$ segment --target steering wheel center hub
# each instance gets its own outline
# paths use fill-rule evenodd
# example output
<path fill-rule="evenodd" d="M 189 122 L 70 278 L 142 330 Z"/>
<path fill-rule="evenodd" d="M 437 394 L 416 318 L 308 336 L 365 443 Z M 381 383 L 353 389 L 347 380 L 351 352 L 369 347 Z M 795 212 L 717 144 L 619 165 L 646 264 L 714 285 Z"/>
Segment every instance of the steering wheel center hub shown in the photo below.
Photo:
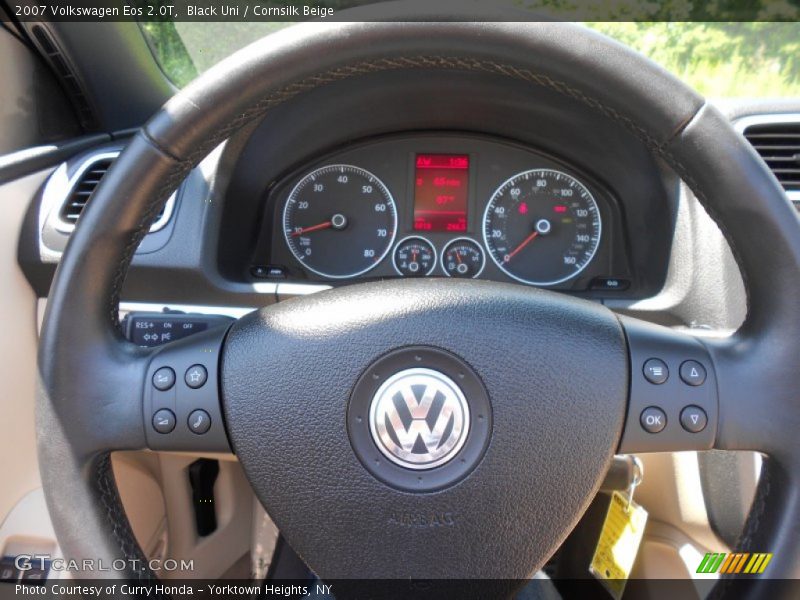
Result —
<path fill-rule="evenodd" d="M 480 460 L 488 444 L 492 426 L 492 413 L 488 394 L 476 372 L 462 359 L 450 352 L 430 346 L 411 346 L 390 352 L 374 361 L 361 376 L 354 387 L 348 407 L 347 422 L 351 444 L 356 455 L 369 472 L 384 483 L 403 490 L 418 492 L 433 491 L 453 484 L 468 474 Z"/>

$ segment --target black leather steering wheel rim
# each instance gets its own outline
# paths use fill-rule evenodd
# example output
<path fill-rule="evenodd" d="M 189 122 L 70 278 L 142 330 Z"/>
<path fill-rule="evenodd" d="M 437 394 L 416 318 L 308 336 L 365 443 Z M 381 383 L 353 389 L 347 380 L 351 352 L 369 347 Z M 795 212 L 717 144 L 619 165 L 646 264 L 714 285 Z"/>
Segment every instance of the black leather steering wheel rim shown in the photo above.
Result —
<path fill-rule="evenodd" d="M 800 354 L 800 313 L 795 308 L 800 289 L 800 237 L 797 233 L 798 218 L 772 175 L 747 143 L 713 107 L 663 70 L 622 46 L 582 28 L 564 24 L 374 23 L 370 24 L 309 24 L 263 39 L 226 60 L 180 92 L 138 133 L 103 180 L 62 258 L 50 294 L 40 343 L 37 412 L 39 459 L 48 505 L 65 557 L 142 559 L 122 508 L 109 466 L 109 451 L 147 447 L 142 417 L 143 370 L 150 354 L 122 340 L 116 327 L 119 292 L 133 253 L 166 198 L 208 152 L 242 126 L 277 105 L 315 87 L 377 71 L 426 69 L 490 72 L 554 90 L 585 103 L 632 132 L 684 180 L 725 234 L 743 274 L 749 306 L 745 323 L 732 337 L 702 340 L 714 362 L 719 394 L 719 416 L 714 447 L 766 453 L 764 474 L 738 551 L 773 552 L 769 577 L 783 580 L 800 577 L 800 441 L 795 434 L 800 418 L 792 388 Z M 151 577 L 146 567 L 125 573 L 129 577 Z M 759 598 L 763 588 L 753 585 L 749 594 Z"/>

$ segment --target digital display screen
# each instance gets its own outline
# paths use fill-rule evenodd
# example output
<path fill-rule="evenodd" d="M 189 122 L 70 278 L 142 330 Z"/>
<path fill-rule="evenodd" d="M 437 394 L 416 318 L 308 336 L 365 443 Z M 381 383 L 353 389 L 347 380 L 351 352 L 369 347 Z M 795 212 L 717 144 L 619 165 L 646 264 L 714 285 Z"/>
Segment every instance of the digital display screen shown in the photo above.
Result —
<path fill-rule="evenodd" d="M 437 154 L 417 154 L 415 161 L 414 215 L 414 230 L 419 231 L 446 232 L 461 232 L 467 229 L 468 188 L 469 176 L 469 155 Z"/>

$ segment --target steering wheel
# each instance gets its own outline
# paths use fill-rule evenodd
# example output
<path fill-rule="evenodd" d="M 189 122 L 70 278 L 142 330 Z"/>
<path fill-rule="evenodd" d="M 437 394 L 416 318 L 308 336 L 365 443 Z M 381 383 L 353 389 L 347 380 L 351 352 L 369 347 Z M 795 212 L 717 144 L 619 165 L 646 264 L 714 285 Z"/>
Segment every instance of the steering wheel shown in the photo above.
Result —
<path fill-rule="evenodd" d="M 560 545 L 592 500 L 615 452 L 718 449 L 759 451 L 767 456 L 758 492 L 737 552 L 772 552 L 770 597 L 788 592 L 786 579 L 800 577 L 800 422 L 796 374 L 800 368 L 800 236 L 798 218 L 768 168 L 720 113 L 675 78 L 629 49 L 581 27 L 558 23 L 342 23 L 301 25 L 259 41 L 228 58 L 172 98 L 131 141 L 98 188 L 62 258 L 50 292 L 39 351 L 38 446 L 44 489 L 61 548 L 67 558 L 143 559 L 119 499 L 108 456 L 111 451 L 136 449 L 234 451 L 259 499 L 293 548 L 321 578 L 526 578 L 536 571 Z M 226 331 L 211 330 L 156 349 L 141 349 L 124 340 L 117 329 L 118 297 L 132 256 L 163 202 L 200 160 L 231 134 L 276 106 L 319 86 L 387 70 L 413 74 L 422 71 L 490 73 L 550 89 L 585 104 L 633 133 L 684 180 L 720 227 L 735 255 L 747 288 L 747 317 L 741 328 L 730 336 L 693 335 L 618 316 L 601 305 L 542 290 L 481 281 L 401 280 L 353 285 L 269 306 L 241 318 Z M 169 434 L 154 430 L 154 413 L 166 407 L 178 422 Z M 644 366 L 650 357 L 661 360 L 669 379 L 658 385 Z M 202 433 L 191 428 L 193 411 L 204 410 L 210 426 Z M 681 423 L 686 406 L 707 423 L 700 429 Z M 679 376 L 685 362 L 701 371 L 701 381 Z M 149 579 L 145 566 L 112 575 Z M 201 365 L 200 378 L 189 378 L 193 366 Z M 752 584 L 752 598 L 767 591 Z"/>

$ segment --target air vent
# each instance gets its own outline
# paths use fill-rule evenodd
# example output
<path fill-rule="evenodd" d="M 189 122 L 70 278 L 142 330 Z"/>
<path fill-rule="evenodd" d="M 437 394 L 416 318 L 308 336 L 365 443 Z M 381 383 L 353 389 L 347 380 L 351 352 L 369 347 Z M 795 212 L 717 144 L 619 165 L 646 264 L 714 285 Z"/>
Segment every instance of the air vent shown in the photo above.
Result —
<path fill-rule="evenodd" d="M 773 172 L 795 205 L 800 210 L 800 115 L 766 115 L 762 117 L 748 117 L 740 122 L 741 131 L 754 148 L 761 156 Z"/>
<path fill-rule="evenodd" d="M 745 130 L 745 136 L 770 167 L 786 191 L 800 191 L 800 123 L 790 123 L 753 126 L 749 127 Z"/>
<path fill-rule="evenodd" d="M 113 158 L 109 157 L 107 158 L 101 158 L 87 164 L 85 168 L 78 178 L 61 210 L 60 216 L 63 221 L 74 225 L 77 221 L 86 205 L 93 194 L 100 181 L 113 162 Z"/>
<path fill-rule="evenodd" d="M 100 182 L 119 154 L 118 150 L 95 154 L 87 158 L 77 169 L 74 175 L 62 186 L 61 205 L 58 213 L 58 222 L 56 228 L 68 234 L 78 221 Z M 163 228 L 169 220 L 174 206 L 175 194 L 173 194 L 164 205 L 150 229 L 151 233 Z M 54 187 L 58 187 L 54 182 L 60 180 L 53 175 L 50 182 Z"/>

